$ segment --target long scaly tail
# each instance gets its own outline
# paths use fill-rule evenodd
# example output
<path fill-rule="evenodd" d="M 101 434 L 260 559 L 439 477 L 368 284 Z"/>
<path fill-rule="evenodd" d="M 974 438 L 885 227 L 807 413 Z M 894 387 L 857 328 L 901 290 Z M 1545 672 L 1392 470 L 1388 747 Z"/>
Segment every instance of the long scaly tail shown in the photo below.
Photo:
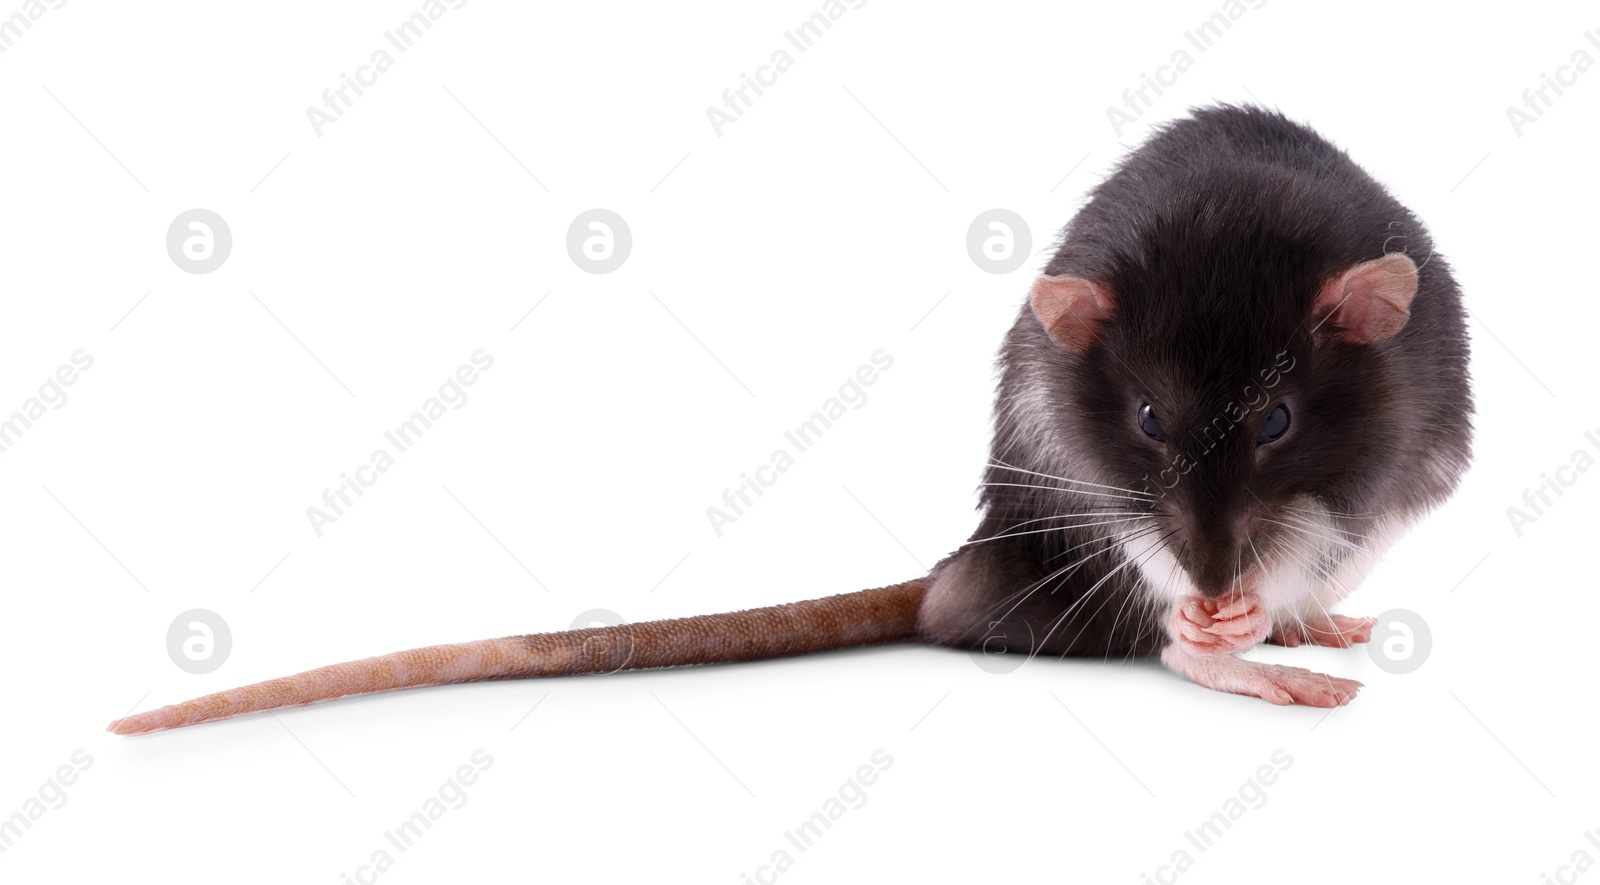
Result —
<path fill-rule="evenodd" d="M 741 662 L 913 639 L 926 578 L 886 587 L 745 611 L 426 647 L 324 667 L 198 698 L 113 721 L 107 729 L 121 735 L 140 734 L 342 697 L 425 686 L 489 680 L 596 673 L 697 664 Z"/>

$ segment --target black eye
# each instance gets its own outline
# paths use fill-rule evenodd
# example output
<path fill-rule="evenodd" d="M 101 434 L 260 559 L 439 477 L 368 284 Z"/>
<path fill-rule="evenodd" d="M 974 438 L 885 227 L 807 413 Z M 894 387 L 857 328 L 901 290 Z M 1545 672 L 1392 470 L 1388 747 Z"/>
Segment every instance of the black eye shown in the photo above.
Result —
<path fill-rule="evenodd" d="M 1290 417 L 1287 407 L 1280 403 L 1272 409 L 1263 423 L 1258 433 L 1258 445 L 1272 442 L 1280 438 L 1289 427 Z"/>
<path fill-rule="evenodd" d="M 1164 441 L 1164 437 L 1153 413 L 1152 407 L 1147 403 L 1142 405 L 1138 413 L 1138 421 L 1142 430 L 1152 439 L 1156 441 Z"/>

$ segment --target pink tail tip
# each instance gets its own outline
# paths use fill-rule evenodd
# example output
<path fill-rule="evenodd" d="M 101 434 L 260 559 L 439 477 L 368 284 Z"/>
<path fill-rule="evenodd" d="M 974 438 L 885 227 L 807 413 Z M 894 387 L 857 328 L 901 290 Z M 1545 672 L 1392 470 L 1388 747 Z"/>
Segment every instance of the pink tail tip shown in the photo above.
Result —
<path fill-rule="evenodd" d="M 168 707 L 145 712 L 115 720 L 108 725 L 107 730 L 118 735 L 130 735 L 170 729 L 179 725 L 174 720 L 172 708 Z"/>

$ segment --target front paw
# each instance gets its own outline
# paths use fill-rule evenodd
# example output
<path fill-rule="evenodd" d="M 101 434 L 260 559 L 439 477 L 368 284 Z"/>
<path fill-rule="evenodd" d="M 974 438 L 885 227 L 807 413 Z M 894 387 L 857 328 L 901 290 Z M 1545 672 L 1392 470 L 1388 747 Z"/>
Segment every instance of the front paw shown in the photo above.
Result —
<path fill-rule="evenodd" d="M 1271 626 L 1270 618 L 1259 596 L 1253 593 L 1237 590 L 1216 599 L 1193 595 L 1185 597 L 1175 606 L 1169 625 L 1172 638 L 1187 652 L 1194 655 L 1211 656 L 1235 653 L 1249 649 L 1267 637 Z"/>

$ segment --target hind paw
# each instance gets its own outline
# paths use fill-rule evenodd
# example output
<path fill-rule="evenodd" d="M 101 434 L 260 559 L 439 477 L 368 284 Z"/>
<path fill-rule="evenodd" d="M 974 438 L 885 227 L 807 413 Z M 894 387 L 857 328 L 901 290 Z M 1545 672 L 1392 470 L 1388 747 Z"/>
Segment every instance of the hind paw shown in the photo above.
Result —
<path fill-rule="evenodd" d="M 1296 647 L 1303 645 L 1343 648 L 1370 641 L 1372 630 L 1376 624 L 1376 619 L 1355 617 L 1335 614 L 1329 615 L 1327 619 L 1279 626 L 1272 631 L 1267 641 L 1287 647 Z"/>

